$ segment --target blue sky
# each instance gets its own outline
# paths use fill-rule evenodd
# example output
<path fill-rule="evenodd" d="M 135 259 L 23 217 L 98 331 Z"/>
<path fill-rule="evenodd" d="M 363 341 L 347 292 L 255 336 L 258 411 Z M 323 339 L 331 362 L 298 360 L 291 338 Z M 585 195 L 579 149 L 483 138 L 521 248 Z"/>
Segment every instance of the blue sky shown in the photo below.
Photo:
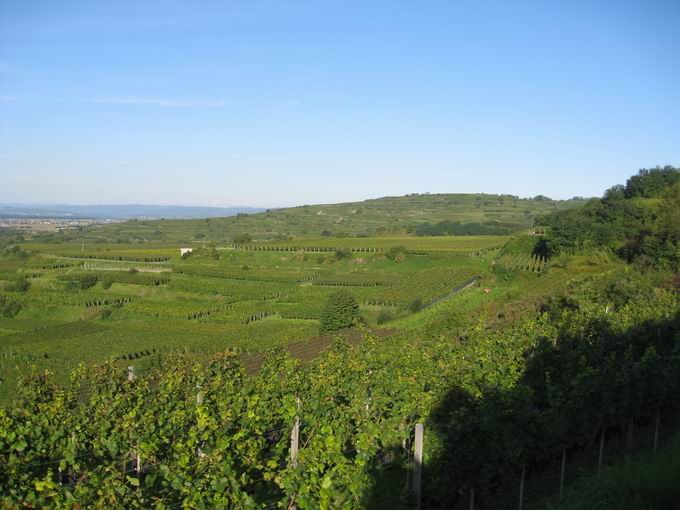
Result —
<path fill-rule="evenodd" d="M 0 0 L 0 202 L 131 203 L 276 206 L 342 201 L 415 192 L 493 192 L 566 198 L 576 195 L 596 195 L 643 167 L 680 163 L 680 2 L 572 1 L 559 2 L 351 1 L 30 1 Z"/>

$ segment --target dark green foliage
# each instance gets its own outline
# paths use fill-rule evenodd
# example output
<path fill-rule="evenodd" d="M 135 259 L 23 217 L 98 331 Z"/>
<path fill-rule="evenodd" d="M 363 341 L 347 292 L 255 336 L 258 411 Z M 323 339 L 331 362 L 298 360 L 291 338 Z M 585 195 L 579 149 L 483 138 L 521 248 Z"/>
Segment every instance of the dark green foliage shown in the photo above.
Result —
<path fill-rule="evenodd" d="M 134 268 L 131 268 L 128 272 L 129 274 L 133 274 L 133 275 L 138 273 L 139 272 L 138 269 Z"/>
<path fill-rule="evenodd" d="M 16 260 L 24 260 L 29 257 L 29 253 L 18 245 L 10 245 L 0 250 L 0 257 L 5 259 Z"/>
<path fill-rule="evenodd" d="M 109 279 L 105 279 L 101 281 L 102 288 L 105 289 L 109 289 L 112 285 L 113 281 Z"/>
<path fill-rule="evenodd" d="M 27 292 L 32 284 L 24 277 L 20 277 L 15 280 L 4 285 L 4 289 L 9 292 Z"/>
<path fill-rule="evenodd" d="M 493 266 L 493 271 L 496 276 L 503 281 L 508 282 L 512 280 L 515 275 L 515 272 L 509 268 L 499 264 Z"/>
<path fill-rule="evenodd" d="M 388 250 L 385 254 L 387 258 L 396 262 L 402 262 L 406 257 L 408 251 L 406 247 L 402 246 L 394 246 Z"/>
<path fill-rule="evenodd" d="M 96 274 L 87 274 L 80 277 L 79 282 L 79 286 L 81 290 L 86 290 L 92 287 L 97 284 L 98 278 Z"/>
<path fill-rule="evenodd" d="M 21 309 L 21 303 L 8 299 L 4 296 L 0 296 L 0 316 L 7 318 L 13 318 L 18 314 Z"/>
<path fill-rule="evenodd" d="M 351 253 L 349 251 L 342 249 L 340 249 L 335 251 L 335 258 L 338 260 L 346 259 L 351 257 Z"/>
<path fill-rule="evenodd" d="M 249 243 L 253 240 L 251 235 L 247 233 L 237 235 L 233 238 L 233 242 L 237 244 L 244 244 Z"/>
<path fill-rule="evenodd" d="M 321 315 L 320 320 L 320 332 L 325 333 L 335 331 L 352 326 L 358 323 L 361 318 L 357 301 L 353 294 L 344 290 L 340 290 L 329 296 L 328 302 Z"/>
<path fill-rule="evenodd" d="M 592 199 L 581 209 L 571 209 L 554 213 L 537 219 L 535 223 L 548 226 L 549 234 L 542 248 L 549 256 L 562 251 L 589 253 L 598 248 L 606 248 L 614 251 L 629 262 L 643 257 L 651 263 L 677 270 L 680 266 L 680 170 L 670 167 L 642 171 L 636 176 L 630 178 L 626 186 L 618 185 L 607 190 L 601 199 Z M 659 197 L 654 200 L 647 200 L 651 197 Z"/>
<path fill-rule="evenodd" d="M 415 313 L 419 312 L 422 309 L 423 305 L 421 298 L 415 298 L 410 302 L 409 307 L 408 306 L 410 312 Z"/>
<path fill-rule="evenodd" d="M 532 251 L 532 255 L 538 256 L 542 258 L 549 259 L 557 253 L 550 239 L 540 238 L 533 247 Z"/>
<path fill-rule="evenodd" d="M 659 196 L 669 187 L 680 181 L 680 170 L 668 165 L 662 168 L 660 166 L 653 169 L 641 169 L 638 174 L 628 179 L 625 188 L 625 194 L 627 198 L 642 197 L 649 198 Z"/>
<path fill-rule="evenodd" d="M 388 322 L 394 318 L 394 316 L 391 310 L 385 309 L 383 308 L 379 313 L 377 319 L 377 324 L 383 324 L 387 322 Z"/>

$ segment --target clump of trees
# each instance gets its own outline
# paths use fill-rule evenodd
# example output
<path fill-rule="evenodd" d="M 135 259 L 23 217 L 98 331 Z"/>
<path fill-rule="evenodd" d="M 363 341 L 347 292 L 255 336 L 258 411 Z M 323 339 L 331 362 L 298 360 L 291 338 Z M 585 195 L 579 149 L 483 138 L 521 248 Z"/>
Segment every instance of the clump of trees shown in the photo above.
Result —
<path fill-rule="evenodd" d="M 354 295 L 345 290 L 340 290 L 330 295 L 327 303 L 320 317 L 320 333 L 327 333 L 356 325 L 361 319 L 358 303 Z"/>
<path fill-rule="evenodd" d="M 680 182 L 680 173 L 677 168 L 668 165 L 663 167 L 657 167 L 653 169 L 642 169 L 635 175 L 629 178 L 624 189 L 625 197 L 630 198 L 640 197 L 651 198 L 657 197 L 667 189 Z"/>
<path fill-rule="evenodd" d="M 4 296 L 0 295 L 0 316 L 7 318 L 13 318 L 18 314 L 22 307 L 21 303 L 8 299 Z"/>
<path fill-rule="evenodd" d="M 239 234 L 233 237 L 233 242 L 237 244 L 246 244 L 252 242 L 253 239 L 251 235 L 247 233 L 242 233 L 244 234 Z"/>
<path fill-rule="evenodd" d="M 29 257 L 30 253 L 17 245 L 10 245 L 0 250 L 0 257 L 7 259 L 16 260 L 24 260 Z"/>
<path fill-rule="evenodd" d="M 641 263 L 657 265 L 674 270 L 680 270 L 680 169 L 666 166 L 641 170 L 627 181 L 626 185 L 617 185 L 607 190 L 601 199 L 592 199 L 582 208 L 555 212 L 537 219 L 535 224 L 548 227 L 549 234 L 540 248 L 548 255 L 564 252 L 589 253 L 602 248 L 610 250 L 630 262 L 637 261 Z"/>
<path fill-rule="evenodd" d="M 20 277 L 15 280 L 7 283 L 4 286 L 4 290 L 8 292 L 27 292 L 31 286 L 31 282 L 24 277 Z"/>
<path fill-rule="evenodd" d="M 403 262 L 406 258 L 408 250 L 405 246 L 394 246 L 389 249 L 386 253 L 386 257 L 391 260 L 397 262 Z"/>
<path fill-rule="evenodd" d="M 349 258 L 351 257 L 351 253 L 347 250 L 341 249 L 339 249 L 335 251 L 334 255 L 336 260 L 340 260 Z"/>
<path fill-rule="evenodd" d="M 86 290 L 96 285 L 98 281 L 98 276 L 95 274 L 88 274 L 80 277 L 78 281 L 80 290 Z"/>

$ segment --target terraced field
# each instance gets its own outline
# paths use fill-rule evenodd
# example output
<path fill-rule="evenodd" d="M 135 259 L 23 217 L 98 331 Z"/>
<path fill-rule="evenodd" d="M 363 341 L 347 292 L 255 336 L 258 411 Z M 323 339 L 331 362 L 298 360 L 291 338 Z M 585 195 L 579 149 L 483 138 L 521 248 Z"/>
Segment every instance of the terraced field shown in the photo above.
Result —
<path fill-rule="evenodd" d="M 557 201 L 546 199 L 537 200 L 509 195 L 483 194 L 413 194 L 399 197 L 385 197 L 349 203 L 308 205 L 270 210 L 254 214 L 242 214 L 232 217 L 189 220 L 138 220 L 83 229 L 76 236 L 71 232 L 49 234 L 50 238 L 65 241 L 86 241 L 86 247 L 95 243 L 105 244 L 114 241 L 121 246 L 131 242 L 155 243 L 162 251 L 163 243 L 193 243 L 197 245 L 209 240 L 226 245 L 244 233 L 261 242 L 291 237 L 316 237 L 326 233 L 328 239 L 337 239 L 343 236 L 360 237 L 402 236 L 413 232 L 419 225 L 447 221 L 463 224 L 481 224 L 502 229 L 504 234 L 531 228 L 536 217 L 553 211 L 582 206 L 585 202 L 579 199 Z M 78 252 L 79 245 L 69 247 L 74 252 Z"/>
<path fill-rule="evenodd" d="M 15 309 L 0 321 L 0 398 L 7 398 L 18 375 L 30 370 L 51 369 L 62 377 L 80 361 L 91 362 L 113 357 L 123 364 L 133 358 L 139 371 L 152 362 L 155 354 L 176 350 L 207 353 L 227 347 L 238 347 L 247 358 L 281 345 L 326 345 L 328 341 L 319 336 L 319 319 L 330 296 L 342 288 L 355 296 L 367 327 L 382 336 L 414 331 L 425 336 L 451 334 L 454 326 L 474 322 L 481 310 L 488 318 L 503 302 L 538 293 L 542 296 L 563 285 L 569 271 L 552 269 L 526 251 L 499 249 L 509 240 L 507 236 L 426 238 L 410 237 L 342 238 L 317 237 L 248 245 L 247 249 L 227 245 L 195 250 L 189 257 L 180 257 L 178 244 L 62 243 L 22 243 L 28 255 L 20 260 L 0 260 L 0 296 Z M 508 282 L 498 277 L 497 268 L 502 266 L 518 275 Z M 387 256 L 393 247 L 401 247 L 400 257 Z"/>
<path fill-rule="evenodd" d="M 499 248 L 512 237 L 498 235 L 496 236 L 451 236 L 429 237 L 382 237 L 331 238 L 327 237 L 303 238 L 294 238 L 286 240 L 267 242 L 228 245 L 226 249 L 235 249 L 255 251 L 301 251 L 309 253 L 323 252 L 332 252 L 338 250 L 346 250 L 358 253 L 367 253 L 382 252 L 396 246 L 401 246 L 417 252 L 442 251 L 470 253 Z"/>

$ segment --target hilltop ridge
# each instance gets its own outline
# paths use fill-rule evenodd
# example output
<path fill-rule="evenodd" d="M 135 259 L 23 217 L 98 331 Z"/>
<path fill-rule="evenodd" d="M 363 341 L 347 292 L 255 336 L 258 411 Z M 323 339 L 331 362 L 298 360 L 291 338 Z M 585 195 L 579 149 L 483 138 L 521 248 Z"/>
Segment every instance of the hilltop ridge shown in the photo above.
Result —
<path fill-rule="evenodd" d="M 254 240 L 273 240 L 296 236 L 350 236 L 354 237 L 421 234 L 432 235 L 430 227 L 440 223 L 467 225 L 466 235 L 504 235 L 532 225 L 536 217 L 551 212 L 577 207 L 586 203 L 586 199 L 554 200 L 540 195 L 533 198 L 521 198 L 512 195 L 451 193 L 447 194 L 411 194 L 399 197 L 385 197 L 356 202 L 308 205 L 268 210 L 254 214 L 240 213 L 230 217 L 194 219 L 135 220 L 117 224 L 86 229 L 78 234 L 78 239 L 92 240 L 117 238 L 121 242 L 174 241 L 179 242 L 202 241 L 229 242 L 244 236 Z M 67 240 L 74 234 L 62 233 L 54 236 Z"/>

